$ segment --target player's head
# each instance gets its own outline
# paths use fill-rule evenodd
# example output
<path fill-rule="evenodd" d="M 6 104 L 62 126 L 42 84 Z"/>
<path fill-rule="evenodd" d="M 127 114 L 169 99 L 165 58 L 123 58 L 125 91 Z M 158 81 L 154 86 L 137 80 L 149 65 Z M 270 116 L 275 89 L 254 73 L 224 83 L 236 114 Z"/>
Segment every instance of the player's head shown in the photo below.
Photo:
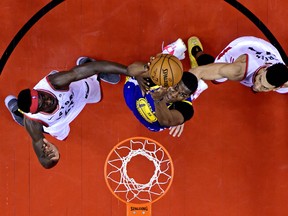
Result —
<path fill-rule="evenodd" d="M 18 106 L 20 110 L 26 113 L 30 113 L 34 114 L 41 111 L 49 113 L 53 111 L 57 106 L 58 102 L 56 98 L 54 96 L 47 92 L 34 90 L 35 89 L 23 89 L 18 95 Z"/>
<path fill-rule="evenodd" d="M 36 113 L 38 108 L 38 92 L 35 90 L 25 89 L 21 91 L 20 92 L 18 95 L 18 106 L 20 110 L 26 113 Z"/>
<path fill-rule="evenodd" d="M 190 95 L 194 93 L 197 90 L 198 86 L 198 80 L 196 76 L 192 73 L 188 72 L 183 72 L 183 75 L 181 81 L 190 91 Z"/>
<path fill-rule="evenodd" d="M 181 101 L 187 98 L 193 94 L 196 90 L 198 86 L 198 81 L 197 77 L 193 74 L 189 72 L 183 72 L 183 75 L 181 81 L 176 85 L 172 87 L 169 87 L 168 89 L 169 95 L 168 93 L 169 101 L 170 102 L 172 102 Z"/>
<path fill-rule="evenodd" d="M 254 84 L 252 87 L 253 91 L 256 92 L 267 92 L 272 91 L 280 87 L 285 83 L 288 81 L 288 70 L 287 66 L 281 63 L 277 63 L 269 67 L 261 69 L 257 75 L 256 74 Z"/>
<path fill-rule="evenodd" d="M 281 63 L 278 63 L 271 66 L 266 69 L 266 76 L 267 82 L 276 88 L 280 87 L 285 83 L 288 81 L 288 70 L 287 66 Z"/>

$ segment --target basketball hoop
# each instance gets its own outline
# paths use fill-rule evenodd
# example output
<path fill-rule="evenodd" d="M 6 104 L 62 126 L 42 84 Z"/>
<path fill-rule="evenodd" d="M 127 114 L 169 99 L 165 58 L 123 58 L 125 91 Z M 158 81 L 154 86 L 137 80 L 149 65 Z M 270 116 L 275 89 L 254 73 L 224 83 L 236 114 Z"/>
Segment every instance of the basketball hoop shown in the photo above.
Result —
<path fill-rule="evenodd" d="M 110 152 L 106 159 L 104 171 L 105 179 L 107 185 L 109 189 L 115 197 L 126 204 L 127 208 L 127 216 L 145 215 L 150 216 L 151 214 L 151 204 L 157 201 L 167 193 L 173 181 L 174 169 L 172 160 L 167 150 L 159 143 L 149 138 L 141 137 L 134 137 L 125 140 L 116 145 Z"/>

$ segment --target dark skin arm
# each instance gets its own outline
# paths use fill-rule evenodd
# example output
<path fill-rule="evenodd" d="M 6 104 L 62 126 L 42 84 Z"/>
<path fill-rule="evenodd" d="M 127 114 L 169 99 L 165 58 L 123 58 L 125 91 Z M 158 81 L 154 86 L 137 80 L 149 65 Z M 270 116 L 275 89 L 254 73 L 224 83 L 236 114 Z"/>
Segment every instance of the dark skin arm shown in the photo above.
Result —
<path fill-rule="evenodd" d="M 106 61 L 97 61 L 93 62 L 89 62 L 82 65 L 77 66 L 68 71 L 61 71 L 63 72 L 53 74 L 48 76 L 48 78 L 52 85 L 57 89 L 67 89 L 71 82 L 77 81 L 91 76 L 100 73 L 105 73 L 122 74 L 128 76 L 138 76 L 143 73 L 147 70 L 144 66 L 144 65 L 136 62 L 128 66 L 128 67 L 118 63 Z"/>
<path fill-rule="evenodd" d="M 163 100 L 159 102 L 154 102 L 155 106 L 155 114 L 160 124 L 160 125 L 168 127 L 173 126 L 181 125 L 184 121 L 184 118 L 182 114 L 177 110 L 169 110 L 164 100 Z"/>
<path fill-rule="evenodd" d="M 40 123 L 24 117 L 24 126 L 27 131 L 30 135 L 32 139 L 32 143 L 34 151 L 36 154 L 40 163 L 44 168 L 48 169 L 54 167 L 58 162 L 60 158 L 60 155 L 58 150 L 56 146 L 46 140 L 42 131 L 43 125 Z"/>
<path fill-rule="evenodd" d="M 150 63 L 139 62 L 135 62 L 135 63 L 131 65 L 128 67 L 128 71 L 129 73 L 133 73 L 133 71 L 135 75 L 134 76 L 138 83 L 143 93 L 148 91 L 149 89 L 149 80 L 148 82 L 146 78 L 149 78 L 149 65 Z M 136 73 L 136 71 L 142 71 L 142 73 Z"/>
<path fill-rule="evenodd" d="M 154 100 L 155 110 L 155 114 L 157 118 L 160 125 L 168 127 L 171 126 L 176 126 L 181 124 L 184 122 L 184 118 L 182 114 L 177 110 L 173 110 L 168 109 L 167 104 L 166 106 L 167 100 L 166 102 L 166 97 L 164 97 L 167 93 L 167 89 L 163 87 L 160 87 L 160 88 L 154 91 L 155 92 L 150 92 L 151 95 Z"/>

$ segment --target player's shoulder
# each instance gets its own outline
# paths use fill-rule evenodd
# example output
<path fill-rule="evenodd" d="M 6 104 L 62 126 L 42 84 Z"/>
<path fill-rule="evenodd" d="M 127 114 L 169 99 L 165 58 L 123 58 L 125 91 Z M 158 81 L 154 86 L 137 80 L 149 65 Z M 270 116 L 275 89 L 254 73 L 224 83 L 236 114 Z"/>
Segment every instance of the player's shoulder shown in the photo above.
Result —
<path fill-rule="evenodd" d="M 246 65 L 248 58 L 248 54 L 241 54 L 240 56 L 236 58 L 236 60 L 232 63 L 245 63 Z"/>

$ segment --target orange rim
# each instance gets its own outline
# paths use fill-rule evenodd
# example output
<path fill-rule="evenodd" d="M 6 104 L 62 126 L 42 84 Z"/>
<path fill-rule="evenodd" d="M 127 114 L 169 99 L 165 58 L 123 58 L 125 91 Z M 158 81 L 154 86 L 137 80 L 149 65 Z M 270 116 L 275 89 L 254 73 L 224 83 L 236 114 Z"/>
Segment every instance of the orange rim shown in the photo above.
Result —
<path fill-rule="evenodd" d="M 116 149 L 124 143 L 126 143 L 128 140 L 129 142 L 132 140 L 148 140 L 155 143 L 158 146 L 163 150 L 169 159 L 170 163 L 171 174 L 171 178 L 169 181 L 168 185 L 165 190 L 164 193 L 150 202 L 144 202 L 140 205 L 151 204 L 157 201 L 161 198 L 167 193 L 171 186 L 173 181 L 174 175 L 174 167 L 172 159 L 168 151 L 158 142 L 152 139 L 145 137 L 130 137 L 132 138 L 128 138 L 122 141 L 113 147 L 113 148 L 109 153 L 106 159 L 104 169 L 104 175 L 105 181 L 111 193 L 119 200 L 129 205 L 133 204 L 133 202 L 128 202 L 120 197 L 115 193 L 111 187 L 109 182 L 107 178 L 107 170 L 108 162 L 110 157 L 113 153 L 115 149 Z M 137 205 L 139 205 L 138 202 Z"/>

